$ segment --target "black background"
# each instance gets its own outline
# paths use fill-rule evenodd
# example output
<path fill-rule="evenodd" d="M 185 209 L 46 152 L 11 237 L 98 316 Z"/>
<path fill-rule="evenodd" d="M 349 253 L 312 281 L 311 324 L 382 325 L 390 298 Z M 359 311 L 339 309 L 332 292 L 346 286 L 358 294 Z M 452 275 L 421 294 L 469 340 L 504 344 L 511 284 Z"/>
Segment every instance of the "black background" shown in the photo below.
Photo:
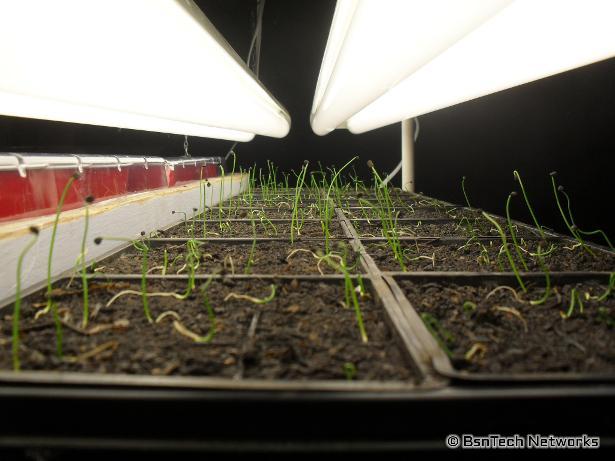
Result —
<path fill-rule="evenodd" d="M 602 227 L 612 236 L 615 230 L 611 217 L 615 140 L 615 58 L 422 116 L 420 136 L 416 145 L 416 190 L 457 203 L 463 202 L 459 180 L 464 174 L 472 205 L 502 214 L 507 193 L 514 188 L 513 168 L 520 171 L 540 220 L 545 224 L 562 230 L 550 187 L 549 171 L 558 170 L 558 179 L 572 197 L 577 224 L 582 228 Z M 291 133 L 282 140 L 260 137 L 235 149 L 244 168 L 256 162 L 261 167 L 269 158 L 283 170 L 297 168 L 304 159 L 339 165 L 358 154 L 357 171 L 367 179 L 366 161 L 373 158 L 379 170 L 390 171 L 400 159 L 400 129 L 398 124 L 356 136 L 340 129 L 322 138 L 313 133 L 309 125 L 309 112 L 335 4 L 334 0 L 267 0 L 264 13 L 260 73 L 260 80 L 288 110 L 292 118 Z M 56 152 L 170 156 L 183 155 L 182 136 L 0 116 L 0 151 Z M 254 24 L 256 0 L 197 0 L 198 4 L 241 57 L 246 58 Z M 220 155 L 226 153 L 231 142 L 190 138 L 191 155 Z M 515 217 L 527 220 L 520 200 L 514 210 Z"/>

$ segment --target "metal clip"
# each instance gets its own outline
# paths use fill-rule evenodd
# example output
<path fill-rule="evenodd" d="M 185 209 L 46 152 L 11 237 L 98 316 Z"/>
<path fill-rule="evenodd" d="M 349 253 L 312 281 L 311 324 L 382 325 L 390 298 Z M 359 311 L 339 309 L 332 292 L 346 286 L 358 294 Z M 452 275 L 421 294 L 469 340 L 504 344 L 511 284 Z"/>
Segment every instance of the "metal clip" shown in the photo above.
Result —
<path fill-rule="evenodd" d="M 25 165 L 24 166 L 24 161 L 22 156 L 16 153 L 11 153 L 11 155 L 15 157 L 18 163 L 17 168 L 19 174 L 21 178 L 26 178 L 27 174 L 27 169 Z"/>
<path fill-rule="evenodd" d="M 114 155 L 111 157 L 114 157 L 116 159 L 117 163 L 117 167 L 118 171 L 119 171 L 123 170 L 121 168 L 121 162 L 118 156 Z"/>
<path fill-rule="evenodd" d="M 147 157 L 143 157 L 145 164 L 145 169 L 147 170 L 149 169 Z"/>
<path fill-rule="evenodd" d="M 81 174 L 83 173 L 83 169 L 82 160 L 79 155 L 75 154 L 71 154 L 71 156 L 75 157 L 77 160 L 77 168 L 79 173 Z"/>

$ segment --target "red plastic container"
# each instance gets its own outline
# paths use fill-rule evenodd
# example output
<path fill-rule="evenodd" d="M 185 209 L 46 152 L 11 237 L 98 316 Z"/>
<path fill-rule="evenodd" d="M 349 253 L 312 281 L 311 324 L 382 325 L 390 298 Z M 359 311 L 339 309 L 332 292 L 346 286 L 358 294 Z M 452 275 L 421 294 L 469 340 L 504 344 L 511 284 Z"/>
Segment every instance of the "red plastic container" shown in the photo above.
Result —
<path fill-rule="evenodd" d="M 63 190 L 71 176 L 78 171 L 78 161 L 75 157 L 52 156 L 31 156 L 12 155 L 0 157 L 0 220 L 35 216 L 54 213 L 56 209 Z M 64 203 L 64 210 L 78 207 L 82 201 L 79 180 L 75 180 L 69 190 Z"/>
<path fill-rule="evenodd" d="M 62 210 L 69 210 L 82 206 L 86 197 L 90 195 L 98 201 L 130 193 L 167 187 L 219 176 L 222 158 L 216 157 L 187 159 L 168 161 L 158 157 L 133 157 L 99 156 L 10 154 L 0 155 L 0 221 L 45 215 L 55 213 L 62 193 L 67 183 L 76 172 L 80 176 L 74 181 L 69 189 Z"/>
<path fill-rule="evenodd" d="M 93 196 L 97 202 L 98 201 L 125 194 L 127 191 L 128 178 L 133 162 L 130 158 L 123 157 L 93 156 L 84 156 L 79 158 L 81 162 L 80 167 L 79 193 L 82 200 L 89 195 Z"/>
<path fill-rule="evenodd" d="M 169 187 L 180 185 L 188 182 L 215 177 L 220 175 L 220 166 L 222 162 L 222 157 L 210 157 L 206 158 L 195 158 L 167 161 L 167 180 Z"/>
<path fill-rule="evenodd" d="M 158 157 L 135 158 L 129 170 L 127 190 L 130 192 L 137 192 L 168 187 L 167 186 L 166 161 L 162 158 Z"/>
<path fill-rule="evenodd" d="M 63 211 L 81 207 L 87 195 L 92 195 L 97 201 L 125 194 L 127 190 L 128 175 L 132 162 L 130 158 L 59 155 L 26 155 L 12 154 L 0 156 L 0 220 L 15 219 L 51 214 L 55 213 L 64 188 L 73 175 L 78 174 L 68 191 L 63 206 Z"/>

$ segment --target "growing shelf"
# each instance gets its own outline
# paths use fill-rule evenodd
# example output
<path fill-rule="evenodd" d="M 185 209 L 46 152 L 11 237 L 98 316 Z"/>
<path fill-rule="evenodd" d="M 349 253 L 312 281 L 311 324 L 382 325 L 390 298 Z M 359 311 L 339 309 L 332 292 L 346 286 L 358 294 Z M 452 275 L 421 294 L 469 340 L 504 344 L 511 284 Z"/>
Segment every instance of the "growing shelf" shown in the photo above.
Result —
<path fill-rule="evenodd" d="M 36 318 L 49 296 L 43 287 L 22 299 L 21 373 L 11 370 L 10 341 L 4 341 L 0 377 L 4 390 L 16 395 L 28 388 L 33 396 L 53 386 L 84 391 L 84 405 L 97 405 L 87 389 L 105 391 L 111 399 L 135 390 L 144 398 L 170 399 L 180 406 L 224 401 L 239 412 L 247 404 L 280 415 L 282 401 L 298 411 L 309 403 L 377 405 L 375 413 L 401 407 L 409 411 L 444 411 L 452 403 L 478 429 L 484 416 L 505 408 L 515 418 L 511 402 L 523 402 L 523 414 L 561 403 L 580 406 L 590 413 L 615 400 L 614 276 L 615 253 L 606 247 L 586 242 L 593 256 L 573 239 L 546 230 L 544 240 L 537 228 L 514 221 L 514 231 L 528 250 L 540 244 L 551 249 L 548 255 L 524 254 L 527 267 L 516 274 L 508 268 L 499 234 L 477 210 L 456 206 L 424 196 L 392 191 L 392 206 L 399 217 L 395 234 L 403 260 L 398 260 L 372 190 L 355 193 L 349 190 L 328 199 L 314 189 L 252 190 L 249 185 L 239 195 L 204 210 L 182 213 L 180 223 L 140 237 L 96 259 L 87 269 L 90 311 L 88 326 L 83 326 L 83 278 L 69 276 L 56 280 L 51 298 L 58 304 L 64 333 L 64 359 L 56 358 L 54 322 L 48 313 Z M 387 423 L 378 428 L 369 423 L 375 446 L 382 447 L 388 435 L 399 442 L 421 441 L 441 448 L 446 425 L 428 417 L 422 430 L 412 433 Z M 181 425 L 196 442 L 211 441 L 211 423 L 198 430 Z M 544 415 L 534 420 L 534 428 L 558 427 L 554 418 Z M 338 439 L 359 437 L 326 425 Z M 241 424 L 236 435 L 241 445 L 251 437 Z M 610 433 L 611 423 L 593 425 L 596 434 Z M 283 436 L 304 440 L 298 428 Z M 10 325 L 3 324 L 2 338 L 10 338 Z M 299 218 L 292 210 L 295 200 L 302 205 Z M 576 292 L 583 305 L 569 306 Z M 330 209 L 329 221 L 323 221 L 325 203 Z M 177 436 L 166 433 L 171 447 Z M 140 397 L 129 405 L 138 409 Z M 137 445 L 136 435 L 125 435 Z M 520 256 L 512 256 L 520 267 Z"/>

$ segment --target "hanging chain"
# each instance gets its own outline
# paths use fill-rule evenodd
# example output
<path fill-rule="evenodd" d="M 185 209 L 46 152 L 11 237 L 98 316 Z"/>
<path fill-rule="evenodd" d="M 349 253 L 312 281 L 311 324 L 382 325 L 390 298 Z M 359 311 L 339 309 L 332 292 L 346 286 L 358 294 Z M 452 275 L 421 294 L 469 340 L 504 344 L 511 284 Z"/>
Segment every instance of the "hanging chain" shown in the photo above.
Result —
<path fill-rule="evenodd" d="M 184 141 L 183 145 L 184 149 L 184 153 L 185 157 L 190 157 L 189 150 L 189 144 L 188 137 L 186 134 L 184 137 Z"/>

